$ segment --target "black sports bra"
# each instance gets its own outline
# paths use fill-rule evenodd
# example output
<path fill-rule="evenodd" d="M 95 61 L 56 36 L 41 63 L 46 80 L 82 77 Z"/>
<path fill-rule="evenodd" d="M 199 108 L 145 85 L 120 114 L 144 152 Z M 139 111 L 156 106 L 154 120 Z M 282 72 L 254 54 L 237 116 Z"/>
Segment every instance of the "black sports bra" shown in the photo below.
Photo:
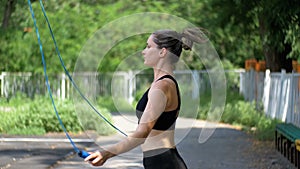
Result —
<path fill-rule="evenodd" d="M 178 105 L 176 109 L 171 111 L 163 112 L 162 113 L 157 120 L 153 128 L 153 129 L 158 130 L 171 130 L 175 129 L 175 124 L 180 108 L 181 103 L 179 89 L 177 82 L 171 75 L 165 75 L 158 79 L 157 81 L 161 80 L 165 78 L 169 78 L 169 79 L 173 80 L 176 85 L 177 94 L 178 98 Z M 142 116 L 148 101 L 148 93 L 150 89 L 150 87 L 144 94 L 140 100 L 139 101 L 136 107 L 136 115 L 138 119 L 138 122 L 140 122 L 141 116 Z"/>

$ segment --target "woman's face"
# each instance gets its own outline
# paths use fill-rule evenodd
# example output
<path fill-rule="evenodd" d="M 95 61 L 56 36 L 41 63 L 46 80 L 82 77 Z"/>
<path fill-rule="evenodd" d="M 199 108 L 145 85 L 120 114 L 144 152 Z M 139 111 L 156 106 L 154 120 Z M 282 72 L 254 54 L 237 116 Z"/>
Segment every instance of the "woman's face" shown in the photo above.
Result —
<path fill-rule="evenodd" d="M 160 58 L 160 55 L 161 49 L 160 49 L 156 46 L 158 45 L 154 43 L 153 39 L 153 35 L 150 35 L 150 36 L 147 41 L 147 45 L 145 49 L 142 52 L 143 57 L 144 55 L 144 64 L 148 66 L 155 67 L 156 67 L 157 64 Z"/>

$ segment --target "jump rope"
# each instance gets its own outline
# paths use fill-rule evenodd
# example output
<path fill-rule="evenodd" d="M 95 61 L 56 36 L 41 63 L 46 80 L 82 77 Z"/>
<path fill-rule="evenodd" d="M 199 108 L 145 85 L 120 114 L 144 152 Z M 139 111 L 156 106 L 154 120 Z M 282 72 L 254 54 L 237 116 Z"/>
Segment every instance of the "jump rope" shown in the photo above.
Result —
<path fill-rule="evenodd" d="M 41 40 L 36 21 L 30 0 L 28 0 L 28 3 L 36 32 L 37 37 L 41 55 L 44 73 L 46 84 L 51 101 L 56 115 L 60 125 L 62 128 L 65 134 L 72 146 L 74 150 L 81 158 L 85 158 L 91 155 L 87 152 L 83 150 L 81 150 L 77 147 L 68 133 L 57 110 L 52 94 L 51 88 L 50 88 L 48 76 L 47 74 L 46 63 L 44 55 L 43 48 Z M 59 51 L 50 23 L 46 14 L 46 13 L 42 0 L 40 0 L 40 6 L 42 10 L 44 17 L 46 21 L 53 41 L 57 55 L 63 68 L 65 73 L 69 79 L 73 86 L 79 94 L 94 111 L 107 123 L 113 128 L 122 134 L 127 137 L 128 136 L 124 132 L 114 125 L 92 105 L 90 101 L 85 97 L 76 84 L 66 68 L 62 58 Z"/>

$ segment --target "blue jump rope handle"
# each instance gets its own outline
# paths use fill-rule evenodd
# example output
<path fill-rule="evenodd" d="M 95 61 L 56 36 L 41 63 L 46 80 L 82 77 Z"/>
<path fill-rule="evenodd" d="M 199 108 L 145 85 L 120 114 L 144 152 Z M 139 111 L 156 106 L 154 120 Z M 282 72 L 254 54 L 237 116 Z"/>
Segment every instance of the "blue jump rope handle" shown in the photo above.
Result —
<path fill-rule="evenodd" d="M 80 150 L 78 153 L 79 157 L 84 158 L 88 157 L 90 154 L 87 152 L 83 150 Z M 92 161 L 95 159 L 93 158 L 88 161 Z"/>

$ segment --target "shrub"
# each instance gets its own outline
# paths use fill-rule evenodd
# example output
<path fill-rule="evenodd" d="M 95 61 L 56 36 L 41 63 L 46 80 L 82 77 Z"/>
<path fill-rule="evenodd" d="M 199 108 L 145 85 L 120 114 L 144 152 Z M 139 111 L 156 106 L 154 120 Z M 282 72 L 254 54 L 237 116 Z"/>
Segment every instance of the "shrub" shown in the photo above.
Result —
<path fill-rule="evenodd" d="M 13 107 L 9 112 L 0 110 L 0 114 L 2 118 L 3 123 L 0 124 L 0 132 L 7 134 L 24 134 L 28 135 L 35 134 L 44 134 L 48 132 L 62 132 L 63 130 L 59 122 L 55 113 L 51 102 L 49 98 L 43 97 L 38 97 L 34 100 L 30 100 L 24 99 L 23 102 L 21 98 L 11 99 L 9 103 L 3 104 L 0 106 Z M 55 100 L 57 110 L 64 125 L 67 131 L 75 133 L 82 131 L 83 129 L 79 122 L 78 117 L 78 110 L 75 111 L 74 105 L 68 100 Z M 92 114 L 94 115 L 84 117 L 80 116 L 80 120 L 84 122 L 88 122 L 94 125 L 94 129 L 100 134 L 104 134 L 106 135 L 112 133 L 112 130 L 108 130 L 107 127 L 103 127 L 104 122 L 99 119 L 94 117 L 99 116 L 96 114 Z M 110 115 L 106 109 L 102 109 L 103 114 L 111 121 Z M 89 121 L 85 120 L 89 118 Z M 90 129 L 91 127 L 87 128 Z"/>
<path fill-rule="evenodd" d="M 277 124 L 281 121 L 278 120 L 269 118 L 265 116 L 259 120 L 259 121 L 256 126 L 256 131 L 254 133 L 255 137 L 259 139 L 260 140 L 273 140 L 274 138 L 274 133 L 276 125 Z"/>
<path fill-rule="evenodd" d="M 265 116 L 265 115 L 261 110 L 256 108 L 256 103 L 252 102 L 254 103 L 244 101 L 243 97 L 236 92 L 227 92 L 227 99 L 226 97 L 227 102 L 224 108 L 224 111 L 221 117 L 221 122 L 241 126 L 243 130 L 254 134 L 254 136 L 260 140 L 271 140 L 274 138 L 274 134 L 275 126 L 279 121 Z M 198 119 L 207 120 L 207 113 L 209 112 L 211 103 L 210 102 L 210 95 L 207 94 L 202 96 L 200 106 L 198 113 Z M 209 115 L 213 117 L 213 114 Z"/>
<path fill-rule="evenodd" d="M 110 96 L 106 96 L 108 97 L 99 97 L 97 100 L 97 102 L 99 106 L 107 109 L 111 112 L 134 112 L 133 106 L 124 99 L 120 99 L 114 98 L 114 99 Z"/>
<path fill-rule="evenodd" d="M 224 112 L 222 118 L 221 118 L 223 122 L 233 124 L 238 124 L 249 127 L 253 127 L 256 125 L 260 118 L 262 113 L 256 110 L 254 105 L 251 103 L 243 101 L 238 101 L 234 103 L 228 103 L 226 104 Z"/>
<path fill-rule="evenodd" d="M 98 134 L 103 135 L 108 135 L 113 133 L 114 131 L 111 126 L 104 121 L 105 120 L 101 118 L 100 114 L 106 119 L 110 122 L 112 122 L 112 119 L 108 110 L 105 108 L 96 107 L 97 112 L 93 110 L 85 104 L 83 104 L 78 106 L 77 105 L 76 110 L 77 116 L 84 130 L 93 130 L 97 132 Z M 98 115 L 97 113 L 98 112 L 99 113 Z"/>

